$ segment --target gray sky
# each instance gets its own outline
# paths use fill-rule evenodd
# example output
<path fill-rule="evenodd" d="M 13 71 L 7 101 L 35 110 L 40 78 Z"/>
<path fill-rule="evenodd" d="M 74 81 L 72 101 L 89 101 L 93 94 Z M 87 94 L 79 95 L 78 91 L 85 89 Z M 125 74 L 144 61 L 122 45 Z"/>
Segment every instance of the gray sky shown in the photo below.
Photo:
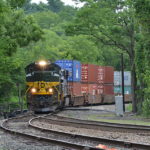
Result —
<path fill-rule="evenodd" d="M 84 5 L 80 3 L 81 4 L 76 5 L 75 2 L 74 2 L 71 0 L 60 0 L 62 1 L 66 4 L 65 5 L 77 6 L 80 7 Z M 41 2 L 40 1 L 44 3 L 48 2 L 46 1 L 48 0 L 32 0 L 32 2 L 37 3 Z"/>

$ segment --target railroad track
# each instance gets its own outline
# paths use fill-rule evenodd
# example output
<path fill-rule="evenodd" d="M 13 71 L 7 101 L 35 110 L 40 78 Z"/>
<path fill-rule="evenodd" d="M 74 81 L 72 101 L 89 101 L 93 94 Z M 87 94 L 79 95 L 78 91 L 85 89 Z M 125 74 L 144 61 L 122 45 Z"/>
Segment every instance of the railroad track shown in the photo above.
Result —
<path fill-rule="evenodd" d="M 78 106 L 80 107 L 65 107 L 64 110 L 67 111 L 67 110 L 71 111 L 69 110 L 74 111 L 90 111 L 103 112 L 110 112 L 111 113 L 116 111 L 105 110 L 103 109 L 95 109 L 89 108 L 92 106 L 90 106 L 83 108 L 83 105 L 82 107 Z"/>
<path fill-rule="evenodd" d="M 76 126 L 77 123 L 78 127 L 82 127 L 90 129 L 101 129 L 106 130 L 104 129 L 108 130 L 110 127 L 110 129 L 114 128 L 116 130 L 114 131 L 129 132 L 139 132 L 143 133 L 144 132 L 150 135 L 150 126 L 139 125 L 127 124 L 111 123 L 108 122 L 94 121 L 85 120 L 77 119 L 69 117 L 65 117 L 57 115 L 53 115 L 53 119 L 51 116 L 48 115 L 44 117 L 40 117 L 39 116 L 39 120 L 41 118 L 41 119 L 43 118 L 48 120 L 46 121 L 50 120 L 48 121 L 53 121 L 55 123 L 61 124 L 72 125 Z"/>
<path fill-rule="evenodd" d="M 77 128 L 95 129 L 97 130 L 105 128 L 104 130 L 108 130 L 108 128 L 112 131 L 116 130 L 116 133 L 119 129 L 119 131 L 124 132 L 132 132 L 136 133 L 137 132 L 143 134 L 144 131 L 147 136 L 147 134 L 150 135 L 150 128 L 149 128 L 146 126 L 140 126 L 126 125 L 128 126 L 121 124 L 113 124 L 101 122 L 89 121 L 76 119 L 63 117 L 58 116 L 54 116 L 57 118 L 49 118 L 41 117 L 35 118 L 30 120 L 29 125 L 34 128 L 44 130 L 47 132 L 51 132 L 60 134 L 61 135 L 66 135 L 71 137 L 75 137 L 79 139 L 94 141 L 98 143 L 101 143 L 105 145 L 109 145 L 108 144 L 114 147 L 119 147 L 118 150 L 120 147 L 125 148 L 141 149 L 150 149 L 150 145 L 149 144 L 145 144 L 133 142 L 131 142 L 123 140 L 115 140 L 113 139 L 100 137 L 90 136 L 66 132 L 64 131 L 55 131 L 57 130 L 47 128 L 48 125 L 52 124 L 54 125 L 69 126 Z M 42 122 L 43 124 L 36 125 L 39 124 L 36 122 Z M 45 125 L 45 124 L 47 124 L 46 128 Z M 49 117 L 48 115 L 47 117 Z M 122 131 L 123 130 L 125 131 Z"/>
<path fill-rule="evenodd" d="M 53 144 L 59 145 L 63 147 L 62 149 L 66 149 L 71 148 L 71 150 L 73 149 L 77 149 L 100 150 L 100 148 L 96 148 L 97 145 L 101 144 L 106 145 L 110 147 L 114 147 L 120 150 L 134 149 L 135 150 L 149 149 L 150 145 L 130 142 L 126 142 L 124 141 L 97 137 L 78 134 L 65 132 L 66 131 L 58 131 L 53 129 L 49 129 L 39 125 L 35 124 L 37 121 L 44 124 L 50 124 L 66 126 L 74 126 L 80 128 L 89 128 L 93 129 L 94 126 L 99 127 L 101 126 L 99 122 L 82 120 L 70 118 L 62 117 L 53 114 L 41 116 L 34 115 L 30 114 L 32 115 L 26 115 L 19 117 L 8 119 L 4 121 L 1 125 L 1 128 L 8 132 L 12 133 L 13 134 L 26 137 L 30 137 L 31 139 L 35 139 L 41 141 L 46 141 Z M 150 130 L 150 129 L 146 128 L 143 130 L 146 131 Z M 111 128 L 111 124 L 108 124 L 109 128 Z M 102 126 L 106 125 L 103 122 Z M 117 124 L 115 124 L 115 127 L 112 128 L 116 127 Z"/>
<path fill-rule="evenodd" d="M 77 139 L 73 136 L 67 135 L 63 135 L 59 133 L 55 133 L 51 131 L 48 131 L 48 133 L 45 129 L 41 128 L 36 128 L 36 129 L 28 125 L 32 122 L 30 121 L 38 118 L 42 116 L 28 115 L 24 115 L 24 116 L 8 119 L 3 121 L 2 125 L 1 123 L 1 128 L 6 131 L 12 134 L 21 136 L 26 137 L 33 139 L 39 140 L 41 143 L 41 141 L 48 142 L 52 144 L 55 144 L 61 146 L 63 150 L 70 148 L 71 150 L 75 149 L 74 150 L 78 149 L 81 150 L 104 150 L 99 148 L 99 149 L 95 147 L 97 143 L 93 144 L 93 146 L 88 145 L 88 142 L 92 145 L 89 140 L 84 141 L 83 138 L 81 142 L 80 140 L 82 139 Z"/>

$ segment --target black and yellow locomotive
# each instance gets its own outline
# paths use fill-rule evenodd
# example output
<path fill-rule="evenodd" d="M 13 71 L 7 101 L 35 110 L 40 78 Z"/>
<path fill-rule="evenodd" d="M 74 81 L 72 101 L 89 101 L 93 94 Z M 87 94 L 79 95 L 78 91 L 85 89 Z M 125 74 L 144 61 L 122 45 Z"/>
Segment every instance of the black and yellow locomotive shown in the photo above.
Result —
<path fill-rule="evenodd" d="M 30 64 L 25 68 L 26 74 L 26 79 L 27 89 L 26 93 L 27 97 L 27 103 L 28 109 L 33 111 L 36 112 L 47 112 L 56 110 L 56 109 L 64 106 L 65 100 L 68 96 L 67 85 L 68 72 L 66 70 L 62 70 L 59 66 L 49 61 L 39 61 Z"/>

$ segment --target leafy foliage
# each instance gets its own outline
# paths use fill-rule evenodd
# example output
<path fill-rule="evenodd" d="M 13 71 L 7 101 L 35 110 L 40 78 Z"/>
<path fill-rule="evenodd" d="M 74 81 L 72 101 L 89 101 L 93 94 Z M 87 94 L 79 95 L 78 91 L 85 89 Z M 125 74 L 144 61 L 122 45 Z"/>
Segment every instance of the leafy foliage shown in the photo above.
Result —
<path fill-rule="evenodd" d="M 50 11 L 41 11 L 43 12 L 38 12 L 33 14 L 33 16 L 36 20 L 38 24 L 38 26 L 39 24 L 41 28 L 45 29 L 49 29 L 57 25 L 60 21 L 59 16 L 57 14 Z"/>
<path fill-rule="evenodd" d="M 64 6 L 62 1 L 60 0 L 47 0 L 48 2 L 48 6 L 51 11 L 55 12 L 59 12 L 63 9 L 63 5 Z"/>
<path fill-rule="evenodd" d="M 48 4 L 40 3 L 39 4 L 31 3 L 31 0 L 1 0 L 0 3 L 0 73 L 0 101 L 7 101 L 11 96 L 15 97 L 17 92 L 16 83 L 20 83 L 23 89 L 25 89 L 24 79 L 25 81 L 24 67 L 31 62 L 43 59 L 49 59 L 54 62 L 57 59 L 77 59 L 84 63 L 90 63 L 108 65 L 113 65 L 118 70 L 120 70 L 120 54 L 124 52 L 125 65 L 125 69 L 132 71 L 132 84 L 134 93 L 134 107 L 133 111 L 135 111 L 138 104 L 138 110 L 142 111 L 147 117 L 150 113 L 149 111 L 150 97 L 150 49 L 150 0 L 112 0 L 114 1 L 106 0 L 74 0 L 77 2 L 81 1 L 86 3 L 83 8 L 74 8 L 70 6 L 65 6 L 61 0 L 48 0 Z"/>
<path fill-rule="evenodd" d="M 22 7 L 24 3 L 26 0 L 7 0 L 7 1 L 12 8 L 15 8 Z"/>
<path fill-rule="evenodd" d="M 14 0 L 16 1 L 6 1 L 1 1 L 0 4 L 0 12 L 1 10 L 0 17 L 1 22 L 0 25 L 0 73 L 1 71 L 0 78 L 0 100 L 9 100 L 9 97 L 13 91 L 14 88 L 16 83 L 19 82 L 21 83 L 22 79 L 20 80 L 19 76 L 21 75 L 21 58 L 17 58 L 13 56 L 17 51 L 18 47 L 24 47 L 28 45 L 32 42 L 35 42 L 42 38 L 42 30 L 35 23 L 33 18 L 29 16 L 25 16 L 24 12 L 21 10 L 16 10 L 16 7 L 18 7 L 22 5 L 23 1 L 18 1 Z"/>
<path fill-rule="evenodd" d="M 128 54 L 129 57 L 132 75 L 132 79 L 133 99 L 133 111 L 136 112 L 137 110 L 137 97 L 136 93 L 137 85 L 136 71 L 135 60 L 135 52 L 136 32 L 136 28 L 134 14 L 134 10 L 133 3 L 131 0 L 127 0 L 123 1 L 117 0 L 112 1 L 106 0 L 97 1 L 93 0 L 84 0 L 84 2 L 86 2 L 85 8 L 84 6 L 78 13 L 76 18 L 72 24 L 70 24 L 66 30 L 67 35 L 81 34 L 88 35 L 92 37 L 95 42 L 99 45 L 99 43 L 103 44 L 103 45 L 111 47 L 110 49 L 114 49 L 119 52 L 122 53 Z"/>
<path fill-rule="evenodd" d="M 136 1 L 135 2 L 136 16 L 139 24 L 140 32 L 139 30 L 140 34 L 138 41 L 136 54 L 137 60 L 136 58 L 138 77 L 139 79 L 141 84 L 140 85 L 140 91 L 142 91 L 142 98 L 144 101 L 142 107 L 143 105 L 143 112 L 145 116 L 150 116 L 150 78 L 150 67 L 149 69 L 150 63 L 150 1 L 148 0 L 138 0 Z"/>

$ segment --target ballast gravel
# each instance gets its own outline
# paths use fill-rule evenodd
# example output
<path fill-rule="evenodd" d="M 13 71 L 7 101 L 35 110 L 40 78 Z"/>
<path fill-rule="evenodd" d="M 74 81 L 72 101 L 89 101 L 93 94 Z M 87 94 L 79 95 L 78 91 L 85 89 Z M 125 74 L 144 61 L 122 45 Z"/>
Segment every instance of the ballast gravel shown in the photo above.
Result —
<path fill-rule="evenodd" d="M 65 126 L 61 126 L 52 124 L 44 124 L 37 122 L 35 122 L 36 125 L 41 126 L 45 128 L 51 129 L 59 131 L 67 132 L 77 134 L 89 135 L 99 137 L 105 137 L 110 139 L 123 140 L 131 142 L 137 142 L 141 143 L 150 144 L 150 135 L 144 133 L 144 134 L 135 133 L 137 134 L 128 133 L 123 133 L 115 132 L 111 131 L 111 132 L 93 130 L 83 129 Z M 73 149 L 68 149 L 60 146 L 52 145 L 51 143 L 43 142 L 39 142 L 41 141 L 31 139 L 9 134 L 0 129 L 0 150 L 71 150 Z M 66 116 L 81 119 L 88 120 L 88 116 L 91 114 L 97 114 L 95 115 L 102 114 L 110 114 L 109 111 L 109 110 L 114 111 L 114 109 L 115 107 L 110 105 L 109 107 L 105 106 L 99 106 L 93 107 L 95 106 L 90 107 L 93 109 L 91 111 L 68 111 L 70 110 L 64 111 L 59 113 L 60 116 Z M 128 149 L 124 149 L 121 148 L 116 150 L 128 150 Z M 26 126 L 25 131 L 29 132 L 27 127 Z M 100 109 L 100 111 L 95 111 L 94 109 Z M 106 109 L 109 112 L 105 112 Z M 19 126 L 22 128 L 23 125 Z M 133 150 L 134 149 L 129 149 L 131 150 Z M 111 119 L 113 118 L 111 117 L 110 117 Z"/>
<path fill-rule="evenodd" d="M 37 140 L 33 140 L 32 138 L 32 140 L 29 138 L 25 138 L 13 135 L 6 133 L 0 129 L 0 150 L 69 150 L 69 149 L 55 145 L 53 145 L 49 143 L 45 142 L 41 142 Z"/>
<path fill-rule="evenodd" d="M 127 142 L 132 142 L 144 144 L 150 144 L 150 133 L 148 134 L 146 133 L 142 135 L 141 133 L 127 133 L 129 132 L 124 133 L 116 131 L 115 132 L 111 131 L 107 131 L 90 129 L 79 128 L 68 126 L 64 126 L 53 124 L 48 123 L 44 122 L 44 123 L 38 121 L 34 121 L 34 123 L 33 124 L 40 127 L 47 129 L 50 129 L 58 131 L 76 134 L 86 135 L 89 136 L 112 139 L 119 140 Z"/>
<path fill-rule="evenodd" d="M 42 142 L 38 140 L 34 140 L 29 138 L 22 137 L 15 135 L 10 134 L 3 131 L 4 130 L 0 128 L 0 150 L 70 150 L 70 149 L 63 147 L 51 144 L 51 143 L 46 142 Z M 2 122 L 2 120 L 0 120 L 0 125 Z"/>

